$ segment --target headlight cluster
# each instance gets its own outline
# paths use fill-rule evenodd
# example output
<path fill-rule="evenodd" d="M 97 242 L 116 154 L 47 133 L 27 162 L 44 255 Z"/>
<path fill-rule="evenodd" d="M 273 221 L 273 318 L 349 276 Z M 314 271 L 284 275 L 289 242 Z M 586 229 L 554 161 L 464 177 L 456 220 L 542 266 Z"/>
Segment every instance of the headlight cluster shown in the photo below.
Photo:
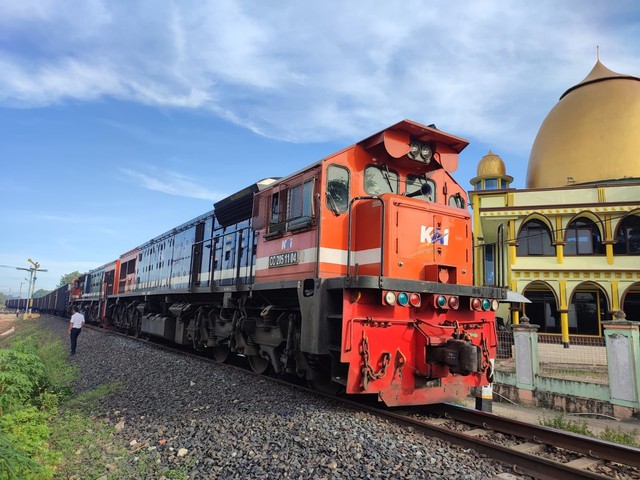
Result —
<path fill-rule="evenodd" d="M 416 293 L 399 292 L 391 291 L 387 291 L 383 293 L 384 304 L 385 303 L 392 306 L 398 305 L 401 306 L 406 306 L 419 307 L 421 304 L 421 298 L 420 294 Z"/>
<path fill-rule="evenodd" d="M 419 142 L 414 140 L 410 144 L 410 150 L 408 155 L 411 159 L 421 161 L 427 164 L 430 163 L 433 156 L 433 152 L 432 147 L 428 144 Z"/>
<path fill-rule="evenodd" d="M 494 311 L 498 309 L 499 304 L 498 300 L 494 299 L 488 299 L 472 298 L 470 301 L 470 309 L 477 311 L 490 311 L 490 310 Z"/>

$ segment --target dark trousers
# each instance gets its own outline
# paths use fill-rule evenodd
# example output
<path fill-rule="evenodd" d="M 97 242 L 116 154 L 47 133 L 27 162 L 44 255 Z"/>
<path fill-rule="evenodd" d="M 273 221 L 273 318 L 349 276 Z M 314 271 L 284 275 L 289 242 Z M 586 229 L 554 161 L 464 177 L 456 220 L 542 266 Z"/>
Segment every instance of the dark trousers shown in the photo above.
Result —
<path fill-rule="evenodd" d="M 81 328 L 72 328 L 70 332 L 71 351 L 71 355 L 75 355 L 76 353 L 77 339 L 79 335 L 81 332 Z"/>

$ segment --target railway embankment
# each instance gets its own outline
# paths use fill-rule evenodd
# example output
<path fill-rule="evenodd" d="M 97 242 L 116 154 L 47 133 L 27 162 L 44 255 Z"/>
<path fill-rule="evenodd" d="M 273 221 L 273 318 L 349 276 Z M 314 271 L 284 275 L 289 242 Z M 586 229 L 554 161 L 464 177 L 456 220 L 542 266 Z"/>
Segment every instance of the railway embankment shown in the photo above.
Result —
<path fill-rule="evenodd" d="M 429 438 L 363 412 L 355 412 L 326 399 L 255 377 L 250 373 L 157 349 L 125 338 L 86 329 L 79 338 L 77 355 L 70 359 L 79 368 L 80 378 L 74 387 L 77 392 L 89 391 L 105 384 L 118 385 L 113 393 L 103 398 L 94 413 L 96 417 L 106 419 L 113 428 L 113 441 L 128 450 L 128 465 L 133 469 L 136 462 L 145 461 L 144 476 L 152 478 L 168 477 L 167 472 L 187 478 L 413 478 L 486 479 L 511 470 L 486 456 L 435 438 Z M 66 323 L 45 315 L 40 322 L 63 340 L 67 338 Z M 115 472 L 104 471 L 105 479 Z"/>

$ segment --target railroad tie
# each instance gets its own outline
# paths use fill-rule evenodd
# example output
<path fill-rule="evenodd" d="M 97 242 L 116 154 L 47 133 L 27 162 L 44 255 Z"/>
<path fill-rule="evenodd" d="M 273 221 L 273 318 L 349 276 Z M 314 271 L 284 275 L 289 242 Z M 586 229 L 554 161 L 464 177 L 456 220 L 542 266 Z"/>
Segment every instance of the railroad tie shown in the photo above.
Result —
<path fill-rule="evenodd" d="M 540 443 L 525 442 L 525 443 L 520 444 L 509 447 L 515 450 L 524 453 L 529 453 L 531 454 L 540 452 L 545 449 L 545 445 Z"/>
<path fill-rule="evenodd" d="M 583 457 L 571 461 L 566 463 L 565 465 L 575 468 L 586 470 L 595 466 L 602 463 L 601 459 L 596 459 L 588 457 Z"/>
<path fill-rule="evenodd" d="M 464 434 L 472 436 L 478 436 L 483 435 L 488 433 L 488 431 L 484 429 L 480 428 L 476 428 L 478 429 L 474 429 L 467 431 L 463 432 Z"/>

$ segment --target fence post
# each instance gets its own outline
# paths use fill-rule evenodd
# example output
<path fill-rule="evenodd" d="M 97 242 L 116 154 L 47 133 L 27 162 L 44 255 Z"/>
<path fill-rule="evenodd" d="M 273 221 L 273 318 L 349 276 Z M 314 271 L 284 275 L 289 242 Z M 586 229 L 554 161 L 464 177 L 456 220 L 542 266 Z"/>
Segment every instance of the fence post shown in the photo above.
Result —
<path fill-rule="evenodd" d="M 610 391 L 611 404 L 634 408 L 640 408 L 640 384 L 638 375 L 640 371 L 639 322 L 626 320 L 623 312 L 616 312 L 616 320 L 603 322 L 608 368 Z"/>
<path fill-rule="evenodd" d="M 516 388 L 531 391 L 536 389 L 535 380 L 539 370 L 538 355 L 538 325 L 528 323 L 528 317 L 522 317 L 519 324 L 511 326 L 514 336 L 514 342 L 516 362 Z M 532 395 L 530 399 L 520 398 L 523 400 L 533 402 Z"/>

